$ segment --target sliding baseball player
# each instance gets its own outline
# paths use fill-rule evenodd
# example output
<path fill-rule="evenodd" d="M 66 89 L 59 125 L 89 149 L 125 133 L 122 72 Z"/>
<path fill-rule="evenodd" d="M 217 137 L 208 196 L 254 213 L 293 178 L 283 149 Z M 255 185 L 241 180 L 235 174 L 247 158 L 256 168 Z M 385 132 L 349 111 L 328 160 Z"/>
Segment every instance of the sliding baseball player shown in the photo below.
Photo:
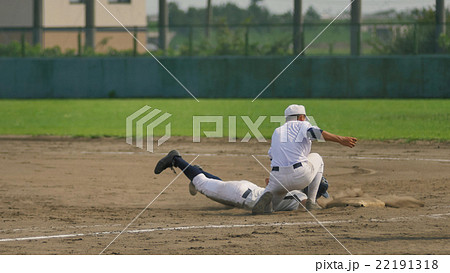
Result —
<path fill-rule="evenodd" d="M 183 159 L 178 151 L 174 150 L 160 160 L 157 164 L 154 171 L 156 175 L 168 168 L 178 167 L 190 180 L 189 189 L 191 195 L 195 195 L 197 191 L 203 194 L 207 197 L 219 203 L 235 207 L 248 209 L 252 210 L 254 205 L 263 193 L 264 189 L 247 180 L 235 181 L 223 181 L 218 177 L 211 174 L 196 166 L 191 165 Z M 285 194 L 284 198 L 273 208 L 270 204 L 265 208 L 266 212 L 279 211 L 288 211 L 297 210 L 301 201 L 304 208 L 306 200 L 306 194 L 299 190 L 295 190 Z M 328 185 L 325 179 L 319 192 L 321 196 L 328 197 L 327 189 Z"/>

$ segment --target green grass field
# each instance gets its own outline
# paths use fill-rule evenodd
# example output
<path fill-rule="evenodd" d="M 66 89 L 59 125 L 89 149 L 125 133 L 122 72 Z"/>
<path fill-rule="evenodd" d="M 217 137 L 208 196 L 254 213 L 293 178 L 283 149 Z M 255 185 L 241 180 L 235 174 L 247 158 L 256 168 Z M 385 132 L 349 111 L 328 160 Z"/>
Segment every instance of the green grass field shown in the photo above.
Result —
<path fill-rule="evenodd" d="M 172 123 L 172 135 L 181 136 L 192 136 L 192 115 L 201 116 L 205 115 L 224 116 L 224 133 L 228 136 L 228 116 L 237 116 L 237 129 L 238 137 L 243 137 L 248 130 L 240 116 L 248 116 L 254 121 L 260 116 L 282 115 L 286 106 L 293 103 L 305 104 L 308 115 L 313 116 L 320 128 L 337 134 L 354 136 L 361 139 L 380 140 L 402 139 L 407 140 L 433 140 L 448 141 L 450 137 L 450 100 L 345 100 L 323 99 L 260 99 L 252 103 L 250 99 L 200 99 L 199 104 L 192 99 L 98 99 L 94 100 L 0 100 L 0 135 L 39 135 L 82 136 L 89 137 L 110 136 L 125 137 L 125 118 L 145 105 L 173 114 L 169 121 Z M 279 124 L 270 122 L 268 117 L 259 128 L 264 137 L 270 137 L 273 130 Z M 201 129 L 214 130 L 213 124 L 205 124 Z M 155 135 L 162 135 L 164 126 L 156 130 Z"/>

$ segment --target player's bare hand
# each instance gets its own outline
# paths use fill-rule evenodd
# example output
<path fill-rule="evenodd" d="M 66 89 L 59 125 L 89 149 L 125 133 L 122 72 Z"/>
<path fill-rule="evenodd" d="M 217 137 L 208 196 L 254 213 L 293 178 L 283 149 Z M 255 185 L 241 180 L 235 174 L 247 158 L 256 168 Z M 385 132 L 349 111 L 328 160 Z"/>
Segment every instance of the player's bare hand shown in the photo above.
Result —
<path fill-rule="evenodd" d="M 269 178 L 265 178 L 265 182 L 266 186 L 267 186 L 269 182 Z"/>
<path fill-rule="evenodd" d="M 346 146 L 352 148 L 356 145 L 357 141 L 357 138 L 351 137 L 342 137 L 341 141 L 340 142 L 341 145 Z"/>

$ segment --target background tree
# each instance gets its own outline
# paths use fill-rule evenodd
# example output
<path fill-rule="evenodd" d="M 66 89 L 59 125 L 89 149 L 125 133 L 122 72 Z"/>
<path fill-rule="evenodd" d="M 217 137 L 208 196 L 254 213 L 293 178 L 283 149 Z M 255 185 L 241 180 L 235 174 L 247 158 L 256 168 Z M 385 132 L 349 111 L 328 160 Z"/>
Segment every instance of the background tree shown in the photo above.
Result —
<path fill-rule="evenodd" d="M 387 41 L 382 41 L 379 39 L 374 39 L 368 43 L 373 46 L 376 53 L 387 54 L 428 54 L 435 53 L 435 42 L 437 38 L 435 35 L 435 9 L 430 7 L 431 8 L 415 9 L 409 12 L 402 12 L 398 14 L 397 19 L 401 21 L 413 21 L 417 24 L 407 26 L 395 25 L 391 27 L 392 39 Z M 444 35 L 438 38 L 444 48 L 443 49 L 446 53 L 450 52 L 450 47 L 448 47 L 448 36 Z M 447 20 L 449 20 L 449 13 L 447 9 Z"/>
<path fill-rule="evenodd" d="M 321 17 L 319 13 L 313 8 L 315 7 L 310 6 L 307 10 L 304 17 L 305 22 L 316 22 L 320 21 Z"/>

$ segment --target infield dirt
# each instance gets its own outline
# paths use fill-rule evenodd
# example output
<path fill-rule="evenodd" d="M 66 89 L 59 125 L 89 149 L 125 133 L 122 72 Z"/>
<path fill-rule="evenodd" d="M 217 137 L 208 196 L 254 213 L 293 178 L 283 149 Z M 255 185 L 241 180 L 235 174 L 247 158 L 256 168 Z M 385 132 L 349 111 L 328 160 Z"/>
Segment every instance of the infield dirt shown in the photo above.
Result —
<path fill-rule="evenodd" d="M 348 254 L 344 247 L 354 254 L 450 254 L 449 204 L 450 144 L 433 142 L 402 143 L 398 142 L 361 142 L 352 150 L 333 143 L 315 143 L 312 150 L 324 156 L 326 176 L 330 184 L 330 195 L 360 189 L 370 196 L 382 199 L 388 196 L 412 197 L 424 203 L 424 207 L 374 208 L 337 207 L 314 212 L 315 217 L 341 242 L 336 240 L 305 211 L 279 212 L 268 215 L 253 216 L 249 211 L 220 205 L 199 194 L 191 196 L 188 191 L 188 179 L 182 175 L 177 177 L 170 169 L 157 176 L 152 172 L 156 163 L 168 150 L 177 148 L 189 162 L 199 155 L 194 163 L 225 180 L 248 180 L 262 186 L 268 174 L 251 155 L 255 155 L 268 169 L 268 143 L 227 143 L 225 139 L 202 139 L 202 143 L 193 143 L 191 138 L 173 138 L 151 153 L 126 144 L 124 139 L 87 139 L 44 137 L 6 137 L 0 137 L 0 254 L 99 254 L 172 180 L 173 182 L 126 231 L 106 250 L 105 254 Z"/>

